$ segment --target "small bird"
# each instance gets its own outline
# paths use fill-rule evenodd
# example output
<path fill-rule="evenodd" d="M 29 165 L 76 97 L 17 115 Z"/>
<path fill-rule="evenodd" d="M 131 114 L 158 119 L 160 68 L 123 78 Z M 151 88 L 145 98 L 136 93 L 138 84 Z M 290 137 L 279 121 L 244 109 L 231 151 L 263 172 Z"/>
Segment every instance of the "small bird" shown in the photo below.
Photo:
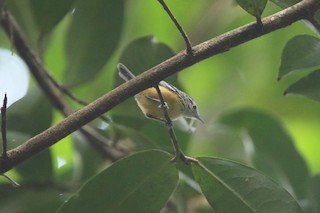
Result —
<path fill-rule="evenodd" d="M 159 84 L 159 88 L 163 97 L 167 110 L 169 117 L 172 121 L 176 120 L 182 117 L 191 119 L 198 120 L 203 123 L 203 121 L 200 117 L 197 105 L 190 96 L 183 92 L 178 89 L 172 85 L 162 80 Z M 135 95 L 135 99 L 139 107 L 146 117 L 157 120 L 161 121 L 166 122 L 166 119 L 164 115 L 163 106 L 160 100 L 156 88 L 149 88 Z M 135 77 L 126 66 L 121 63 L 119 63 L 117 67 L 119 72 L 119 75 L 123 80 L 128 81 Z"/>

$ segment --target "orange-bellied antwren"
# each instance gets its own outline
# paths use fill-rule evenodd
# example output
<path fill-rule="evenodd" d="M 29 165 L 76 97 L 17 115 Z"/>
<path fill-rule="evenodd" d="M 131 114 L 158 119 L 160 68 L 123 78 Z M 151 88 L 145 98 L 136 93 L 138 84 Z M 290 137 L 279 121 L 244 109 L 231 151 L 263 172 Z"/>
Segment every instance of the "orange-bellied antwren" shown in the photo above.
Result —
<path fill-rule="evenodd" d="M 166 105 L 169 117 L 172 121 L 176 120 L 181 117 L 189 118 L 198 120 L 202 122 L 204 121 L 199 117 L 199 112 L 196 104 L 190 96 L 183 92 L 178 89 L 172 85 L 162 80 L 159 84 L 159 88 L 163 97 L 164 101 Z M 155 88 L 149 88 L 135 95 L 135 99 L 139 107 L 142 111 L 146 117 L 166 122 L 160 99 L 158 94 Z M 119 63 L 118 66 L 119 75 L 123 80 L 128 81 L 135 77 L 125 65 Z"/>

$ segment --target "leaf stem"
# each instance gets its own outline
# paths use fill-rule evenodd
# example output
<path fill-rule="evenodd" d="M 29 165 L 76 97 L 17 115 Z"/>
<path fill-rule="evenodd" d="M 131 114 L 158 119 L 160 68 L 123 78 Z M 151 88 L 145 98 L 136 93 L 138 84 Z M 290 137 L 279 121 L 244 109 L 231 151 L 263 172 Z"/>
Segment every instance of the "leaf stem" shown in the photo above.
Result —
<path fill-rule="evenodd" d="M 164 1 L 165 0 L 158 0 L 158 2 L 162 5 L 164 9 L 167 13 L 171 19 L 174 23 L 177 28 L 182 36 L 184 40 L 186 45 L 186 49 L 187 55 L 192 55 L 192 46 L 190 41 L 187 35 L 180 24 L 179 23 L 173 14 Z"/>

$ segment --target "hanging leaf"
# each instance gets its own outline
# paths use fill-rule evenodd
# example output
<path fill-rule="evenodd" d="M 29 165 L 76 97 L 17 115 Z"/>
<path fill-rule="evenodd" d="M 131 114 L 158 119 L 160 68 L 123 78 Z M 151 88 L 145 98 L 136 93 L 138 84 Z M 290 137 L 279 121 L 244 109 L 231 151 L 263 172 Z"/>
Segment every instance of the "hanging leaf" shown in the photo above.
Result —
<path fill-rule="evenodd" d="M 66 42 L 67 64 L 65 75 L 65 83 L 69 86 L 74 86 L 93 79 L 101 70 L 104 65 L 112 55 L 119 41 L 123 22 L 124 4 L 124 0 L 94 0 L 90 1 L 84 0 L 78 0 L 76 2 L 74 11 Z"/>
<path fill-rule="evenodd" d="M 320 24 L 320 10 L 317 10 L 314 15 L 314 18 L 317 23 Z"/>
<path fill-rule="evenodd" d="M 66 14 L 70 11 L 71 7 L 75 0 L 57 0 L 53 1 L 49 0 L 25 0 L 23 1 L 15 0 L 8 1 L 8 6 L 10 11 L 19 25 L 22 29 L 28 40 L 28 43 L 33 47 L 39 49 L 39 44 L 42 49 L 44 43 L 41 42 L 44 35 L 50 32 L 62 19 Z"/>
<path fill-rule="evenodd" d="M 286 1 L 282 0 L 270 0 L 277 5 L 282 8 L 286 8 L 291 6 L 300 2 L 302 0 L 284 0 Z"/>
<path fill-rule="evenodd" d="M 288 41 L 282 53 L 281 64 L 279 70 L 279 76 L 278 74 L 279 79 L 293 72 L 298 70 L 302 70 L 314 67 L 320 65 L 320 39 L 309 35 L 298 35 Z"/>
<path fill-rule="evenodd" d="M 308 189 L 309 187 L 309 197 L 310 201 L 309 205 L 311 210 L 313 210 L 309 212 L 320 212 L 320 174 L 318 174 L 311 178 L 310 183 Z"/>
<path fill-rule="evenodd" d="M 56 1 L 48 0 L 30 0 L 34 17 L 34 19 L 38 26 L 40 31 L 43 33 L 46 33 L 52 30 L 66 14 L 70 11 L 71 7 L 75 0 L 54 0 Z"/>
<path fill-rule="evenodd" d="M 54 210 L 58 208 L 66 197 L 66 195 L 62 194 L 58 189 L 53 187 L 51 188 L 47 186 L 43 187 L 32 187 L 31 185 L 27 186 L 18 187 L 13 189 L 11 185 L 6 185 L 1 185 L 0 213 L 21 213 L 50 212 L 55 212 Z"/>
<path fill-rule="evenodd" d="M 299 80 L 290 86 L 289 87 L 285 92 L 285 95 L 291 95 L 289 94 L 298 95 L 302 95 L 311 99 L 318 101 L 320 101 L 320 70 L 316 70 L 307 76 Z"/>
<path fill-rule="evenodd" d="M 146 70 L 160 63 L 173 56 L 174 56 L 174 52 L 170 47 L 165 44 L 160 42 L 153 36 L 148 36 L 139 38 L 131 42 L 125 49 L 119 61 L 130 67 L 134 68 L 136 74 L 140 74 L 141 72 Z"/>
<path fill-rule="evenodd" d="M 221 123 L 235 129 L 243 136 L 243 143 L 245 147 L 250 147 L 247 152 L 248 155 L 253 162 L 256 168 L 262 171 L 282 183 L 282 185 L 287 186 L 289 191 L 293 189 L 298 198 L 306 198 L 306 187 L 309 176 L 308 169 L 306 163 L 296 149 L 292 140 L 283 127 L 276 119 L 265 113 L 255 110 L 247 109 L 243 109 L 227 114 L 219 119 L 219 123 Z"/>
<path fill-rule="evenodd" d="M 192 164 L 193 173 L 202 190 L 208 201 L 216 213 L 228 212 L 237 213 L 251 213 L 269 212 L 278 213 L 286 212 L 297 213 L 302 213 L 303 211 L 291 195 L 285 190 L 273 181 L 256 170 L 240 164 L 226 160 L 213 158 L 198 158 L 200 164 Z"/>
<path fill-rule="evenodd" d="M 11 132 L 10 136 L 9 145 L 14 144 L 15 147 L 25 142 L 30 138 L 35 135 L 49 128 L 52 122 L 52 116 L 53 110 L 51 105 L 42 93 L 36 86 L 29 91 L 25 97 L 18 102 L 13 105 L 8 111 L 7 117 L 8 121 L 7 129 Z M 44 150 L 44 151 L 18 166 L 16 168 L 25 182 L 39 183 L 52 181 L 53 175 L 53 170 L 51 154 L 50 150 Z M 25 135 L 25 138 L 21 137 L 21 135 Z"/>
<path fill-rule="evenodd" d="M 30 0 L 22 0 L 24 1 L 16 0 L 5 1 L 8 3 L 8 7 L 15 20 L 19 25 L 22 29 L 23 33 L 27 39 L 28 43 L 32 48 L 36 48 L 38 43 L 39 34 L 40 32 L 33 14 L 31 2 Z"/>
<path fill-rule="evenodd" d="M 87 182 L 79 192 L 63 205 L 61 207 L 58 212 L 68 213 L 69 212 L 90 212 L 94 209 L 95 213 L 106 212 L 120 213 L 141 212 L 159 212 L 169 198 L 176 186 L 178 181 L 178 171 L 170 161 L 172 156 L 165 152 L 153 150 L 137 153 L 118 161 Z"/>
<path fill-rule="evenodd" d="M 38 87 L 34 87 L 29 90 L 26 96 L 10 108 L 7 113 L 8 120 L 10 120 L 7 126 L 9 130 L 21 132 L 32 136 L 36 135 L 50 127 L 52 123 L 53 111 L 53 107 L 49 101 Z"/>
<path fill-rule="evenodd" d="M 250 14 L 254 16 L 258 19 L 261 19 L 261 16 L 264 10 L 268 0 L 236 0 L 239 5 L 246 11 Z"/>
<path fill-rule="evenodd" d="M 143 72 L 173 56 L 174 56 L 173 50 L 167 45 L 156 40 L 155 36 L 146 36 L 148 37 L 143 37 L 135 40 L 130 43 L 124 50 L 120 58 L 119 62 L 124 64 L 136 75 L 137 75 Z M 116 75 L 116 86 L 124 82 Z M 170 80 L 171 83 L 176 83 L 177 77 L 173 76 Z"/>
<path fill-rule="evenodd" d="M 130 43 L 124 50 L 121 56 L 119 61 L 127 66 L 135 75 L 139 75 L 139 74 L 169 58 L 174 55 L 173 51 L 166 45 L 158 41 L 152 36 L 147 36 L 135 40 Z M 146 122 L 151 122 L 145 118 L 133 99 L 118 106 L 117 108 L 113 110 L 113 114 L 118 116 L 113 118 L 117 121 L 121 120 L 121 117 L 125 117 L 124 120 L 126 125 L 132 123 L 134 127 L 137 127 L 137 124 L 141 125 Z M 115 78 L 115 87 L 125 82 L 116 73 Z M 177 76 L 175 75 L 166 80 L 178 87 L 177 82 Z M 133 118 L 131 123 L 129 122 L 128 117 Z M 139 120 L 137 123 L 137 118 Z"/>

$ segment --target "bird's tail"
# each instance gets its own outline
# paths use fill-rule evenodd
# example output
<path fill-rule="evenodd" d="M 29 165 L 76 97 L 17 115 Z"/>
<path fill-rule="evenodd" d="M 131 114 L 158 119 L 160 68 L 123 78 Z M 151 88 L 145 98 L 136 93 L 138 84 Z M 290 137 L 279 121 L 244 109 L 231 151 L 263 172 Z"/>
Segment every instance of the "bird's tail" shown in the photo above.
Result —
<path fill-rule="evenodd" d="M 123 79 L 123 80 L 128 81 L 135 77 L 131 72 L 124 64 L 120 63 L 117 65 L 118 71 L 119 76 Z"/>

